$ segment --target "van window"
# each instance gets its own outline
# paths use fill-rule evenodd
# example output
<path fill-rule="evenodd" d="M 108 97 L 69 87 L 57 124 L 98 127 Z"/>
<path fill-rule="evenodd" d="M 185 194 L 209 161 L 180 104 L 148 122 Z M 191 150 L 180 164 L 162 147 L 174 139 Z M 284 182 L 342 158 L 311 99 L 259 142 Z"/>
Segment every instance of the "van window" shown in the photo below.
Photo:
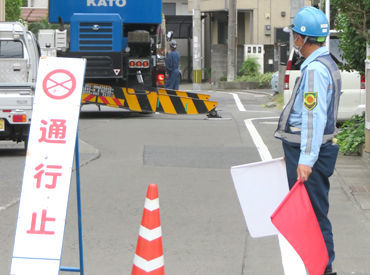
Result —
<path fill-rule="evenodd" d="M 21 41 L 15 41 L 11 40 L 7 41 L 8 40 L 4 40 L 0 41 L 0 58 L 23 58 L 23 46 Z"/>

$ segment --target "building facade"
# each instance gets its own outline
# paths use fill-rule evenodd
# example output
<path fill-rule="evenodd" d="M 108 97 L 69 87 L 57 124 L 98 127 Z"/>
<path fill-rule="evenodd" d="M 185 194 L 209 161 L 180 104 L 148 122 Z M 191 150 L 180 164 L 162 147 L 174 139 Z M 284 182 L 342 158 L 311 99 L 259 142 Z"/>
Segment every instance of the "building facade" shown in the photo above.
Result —
<path fill-rule="evenodd" d="M 270 0 L 242 0 L 237 1 L 238 18 L 237 22 L 238 26 L 238 44 L 274 44 L 275 37 L 274 28 L 282 28 L 290 24 L 290 0 L 282 0 L 278 1 Z M 209 14 L 213 23 L 212 26 L 212 44 L 216 44 L 225 43 L 227 38 L 227 30 L 225 35 L 223 29 L 227 27 L 227 19 L 228 1 L 222 0 L 201 0 L 201 11 Z"/>
<path fill-rule="evenodd" d="M 28 0 L 27 3 L 28 3 L 28 7 L 33 7 L 44 8 L 48 8 L 48 0 Z"/>
<path fill-rule="evenodd" d="M 191 81 L 192 65 L 192 14 L 188 7 L 188 0 L 163 0 L 162 6 L 162 10 L 164 15 L 165 21 L 166 31 L 172 31 L 174 36 L 173 37 L 176 41 L 178 45 L 177 50 L 180 54 L 181 58 L 179 68 L 181 72 L 182 76 L 182 80 Z"/>
<path fill-rule="evenodd" d="M 236 0 L 237 10 L 237 39 L 238 51 L 237 49 L 238 69 L 249 54 L 254 52 L 262 56 L 261 63 L 262 72 L 272 72 L 278 70 L 278 66 L 281 53 L 285 54 L 289 48 L 289 34 L 284 32 L 283 28 L 291 24 L 292 19 L 297 11 L 295 7 L 301 7 L 305 5 L 311 5 L 311 0 L 282 0 L 278 1 L 274 0 Z M 200 0 L 200 7 L 201 11 L 204 15 L 204 31 L 203 31 L 205 47 L 204 66 L 212 69 L 212 82 L 218 81 L 220 77 L 226 76 L 227 43 L 228 31 L 228 0 Z M 189 11 L 193 10 L 193 5 L 192 0 L 189 0 Z"/>
<path fill-rule="evenodd" d="M 40 21 L 46 18 L 48 13 L 48 0 L 27 0 L 27 6 L 21 8 L 21 16 L 25 21 L 30 22 L 35 22 Z"/>

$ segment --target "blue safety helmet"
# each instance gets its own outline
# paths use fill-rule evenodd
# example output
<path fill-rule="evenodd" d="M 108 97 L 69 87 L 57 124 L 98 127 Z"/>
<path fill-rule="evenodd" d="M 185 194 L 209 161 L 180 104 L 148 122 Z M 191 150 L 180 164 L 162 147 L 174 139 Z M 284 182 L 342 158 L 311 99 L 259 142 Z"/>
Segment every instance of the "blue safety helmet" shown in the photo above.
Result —
<path fill-rule="evenodd" d="M 312 7 L 304 7 L 299 10 L 293 21 L 293 25 L 290 26 L 293 31 L 299 34 L 304 35 L 310 37 L 315 37 L 318 42 L 324 42 L 327 35 L 329 35 L 329 23 L 327 18 L 325 14 L 320 10 L 316 8 Z"/>

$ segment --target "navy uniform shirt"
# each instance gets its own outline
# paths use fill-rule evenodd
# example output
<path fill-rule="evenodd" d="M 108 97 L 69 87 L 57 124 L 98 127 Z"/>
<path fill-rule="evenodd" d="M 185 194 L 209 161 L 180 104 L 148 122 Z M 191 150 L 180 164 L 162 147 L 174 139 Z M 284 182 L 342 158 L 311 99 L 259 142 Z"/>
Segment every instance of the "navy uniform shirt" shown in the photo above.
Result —
<path fill-rule="evenodd" d="M 175 71 L 178 70 L 179 67 L 180 57 L 179 53 L 176 51 L 172 51 L 170 52 L 169 52 L 167 57 L 165 61 L 166 69 L 167 73 L 170 74 Z"/>

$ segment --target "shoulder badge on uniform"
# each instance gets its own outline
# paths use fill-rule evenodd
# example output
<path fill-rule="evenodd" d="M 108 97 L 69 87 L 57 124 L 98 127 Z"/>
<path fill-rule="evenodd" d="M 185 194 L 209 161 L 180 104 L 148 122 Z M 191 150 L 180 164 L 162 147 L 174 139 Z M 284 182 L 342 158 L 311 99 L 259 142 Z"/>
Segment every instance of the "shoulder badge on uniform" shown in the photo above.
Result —
<path fill-rule="evenodd" d="M 305 92 L 304 95 L 304 106 L 310 111 L 314 109 L 317 105 L 317 92 Z"/>

